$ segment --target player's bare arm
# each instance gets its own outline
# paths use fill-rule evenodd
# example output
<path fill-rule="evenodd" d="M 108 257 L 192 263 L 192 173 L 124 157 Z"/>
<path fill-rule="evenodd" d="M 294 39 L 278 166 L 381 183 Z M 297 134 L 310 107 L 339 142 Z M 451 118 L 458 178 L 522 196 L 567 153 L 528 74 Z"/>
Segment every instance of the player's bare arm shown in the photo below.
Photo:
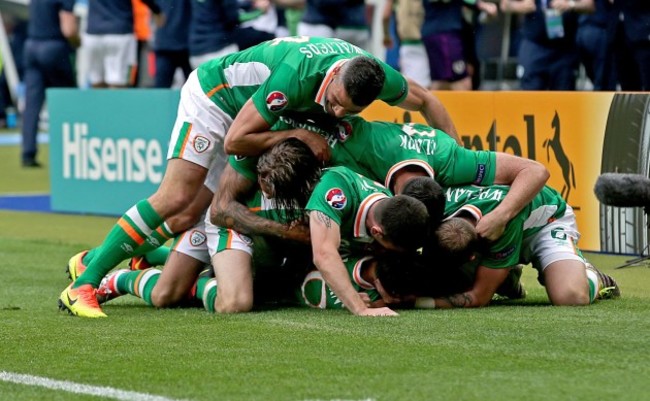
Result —
<path fill-rule="evenodd" d="M 253 191 L 257 189 L 256 183 L 246 178 L 229 165 L 226 166 L 220 178 L 219 186 L 212 202 L 210 218 L 212 223 L 221 227 L 231 228 L 240 233 L 249 235 L 253 234 L 266 235 L 297 241 L 307 244 L 309 243 L 309 228 L 305 225 L 297 224 L 287 225 L 261 217 L 251 212 L 242 200 Z"/>
<path fill-rule="evenodd" d="M 410 79 L 407 78 L 409 86 L 407 97 L 398 105 L 407 110 L 420 112 L 426 120 L 429 125 L 433 127 L 441 130 L 453 137 L 458 143 L 462 145 L 455 126 L 449 114 L 444 106 L 438 98 L 431 92 Z"/>
<path fill-rule="evenodd" d="M 416 308 L 434 308 L 438 309 L 459 308 L 467 308 L 487 306 L 488 305 L 500 284 L 504 281 L 508 274 L 509 268 L 499 269 L 493 269 L 482 266 L 479 266 L 476 273 L 476 278 L 473 286 L 470 290 L 463 293 L 455 294 L 449 296 L 432 299 L 433 298 L 421 298 L 416 300 Z"/>
<path fill-rule="evenodd" d="M 327 215 L 319 211 L 312 211 L 310 215 L 310 227 L 314 264 L 321 273 L 325 281 L 334 293 L 339 298 L 349 311 L 356 315 L 371 316 L 391 316 L 397 314 L 388 308 L 369 308 L 353 287 L 342 259 L 338 251 L 340 243 L 340 227 Z"/>
<path fill-rule="evenodd" d="M 250 98 L 244 105 L 234 120 L 225 138 L 224 145 L 224 149 L 227 154 L 234 154 L 244 156 L 254 156 L 259 155 L 276 144 L 288 138 L 296 138 L 307 144 L 319 160 L 325 161 L 329 160 L 331 151 L 325 139 L 319 135 L 303 129 L 297 129 L 278 131 L 269 131 L 270 127 L 258 111 Z"/>
<path fill-rule="evenodd" d="M 491 240 L 497 240 L 504 231 L 506 224 L 528 204 L 533 200 L 546 183 L 550 175 L 546 167 L 536 161 L 499 152 L 496 157 L 496 165 L 495 184 L 511 185 L 511 189 L 499 206 L 482 218 L 476 226 L 477 233 L 482 237 Z"/>

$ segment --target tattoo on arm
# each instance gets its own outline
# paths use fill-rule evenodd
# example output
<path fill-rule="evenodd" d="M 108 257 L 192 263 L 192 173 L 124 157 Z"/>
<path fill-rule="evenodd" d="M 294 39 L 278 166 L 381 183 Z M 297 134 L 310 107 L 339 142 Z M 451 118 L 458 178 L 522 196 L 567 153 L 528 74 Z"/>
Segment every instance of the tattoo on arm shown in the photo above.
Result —
<path fill-rule="evenodd" d="M 471 305 L 472 301 L 471 296 L 467 293 L 463 293 L 461 294 L 457 294 L 445 297 L 448 303 L 454 307 L 467 307 Z"/>
<path fill-rule="evenodd" d="M 223 220 L 227 227 L 231 228 L 240 233 L 245 234 L 273 235 L 274 236 L 283 237 L 287 227 L 281 223 L 270 220 L 259 216 L 250 211 L 247 206 L 235 201 L 231 201 L 223 211 Z"/>
<path fill-rule="evenodd" d="M 327 229 L 331 228 L 332 224 L 331 218 L 325 214 L 319 211 L 316 211 L 316 216 L 318 219 L 320 221 L 325 225 Z"/>

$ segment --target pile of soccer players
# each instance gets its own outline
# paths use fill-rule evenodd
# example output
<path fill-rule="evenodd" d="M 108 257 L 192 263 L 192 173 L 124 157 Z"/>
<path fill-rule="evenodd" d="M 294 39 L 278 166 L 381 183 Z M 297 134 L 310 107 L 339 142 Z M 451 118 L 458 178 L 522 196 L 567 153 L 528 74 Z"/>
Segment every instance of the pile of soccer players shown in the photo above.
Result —
<path fill-rule="evenodd" d="M 518 299 L 526 294 L 519 280 L 522 264 L 533 263 L 553 305 L 587 305 L 598 299 L 621 295 L 614 280 L 588 264 L 575 245 L 580 236 L 572 209 L 554 189 L 545 186 L 549 173 L 544 166 L 534 161 L 499 152 L 467 150 L 461 146 L 452 120 L 437 97 L 360 48 L 338 39 L 291 37 L 277 39 L 203 64 L 193 71 L 182 89 L 177 118 L 171 133 L 166 173 L 157 191 L 125 212 L 98 247 L 75 254 L 67 264 L 72 282 L 59 296 L 59 308 L 80 317 L 107 317 L 100 304 L 129 293 L 156 307 L 199 304 L 216 313 L 248 312 L 261 302 L 294 303 L 320 308 L 346 308 L 357 316 L 392 316 L 398 307 L 438 308 L 486 306 L 497 296 Z M 356 115 L 376 99 L 422 114 L 428 125 L 369 122 Z M 113 269 L 130 258 L 130 269 Z M 171 249 L 160 246 L 171 240 Z"/>

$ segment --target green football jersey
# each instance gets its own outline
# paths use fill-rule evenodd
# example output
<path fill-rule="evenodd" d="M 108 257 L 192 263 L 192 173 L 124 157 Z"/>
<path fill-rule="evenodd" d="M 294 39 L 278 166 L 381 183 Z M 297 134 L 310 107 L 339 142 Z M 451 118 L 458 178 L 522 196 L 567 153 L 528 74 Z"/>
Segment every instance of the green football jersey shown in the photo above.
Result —
<path fill-rule="evenodd" d="M 247 100 L 251 98 L 257 110 L 270 125 L 274 124 L 280 115 L 290 111 L 299 112 L 324 113 L 324 98 L 325 90 L 335 71 L 345 60 L 361 55 L 374 57 L 369 53 L 341 39 L 300 36 L 278 38 L 264 42 L 248 49 L 209 61 L 199 66 L 197 72 L 201 87 L 211 100 L 227 113 L 234 118 Z M 407 97 L 408 87 L 406 79 L 397 71 L 377 58 L 386 75 L 384 85 L 378 97 L 392 106 L 401 102 Z"/>
<path fill-rule="evenodd" d="M 312 271 L 306 277 L 297 293 L 298 301 L 301 305 L 306 306 L 323 309 L 341 309 L 345 308 L 342 302 L 329 287 L 318 271 Z M 369 297 L 371 301 L 375 301 L 381 298 L 379 294 L 375 289 L 373 285 L 362 278 L 362 271 L 364 263 L 372 259 L 366 256 L 362 258 L 354 257 L 344 259 L 344 264 L 347 270 L 354 289 L 358 292 L 365 292 Z"/>
<path fill-rule="evenodd" d="M 482 264 L 487 267 L 494 268 L 504 268 L 516 265 L 519 261 L 523 239 L 534 235 L 546 225 L 565 214 L 567 204 L 557 191 L 546 185 L 527 206 L 507 224 L 504 233 L 497 241 L 490 243 L 488 254 L 483 255 Z M 495 209 L 505 197 L 511 187 L 500 185 L 493 185 L 486 187 L 472 186 L 452 187 L 446 189 L 445 216 L 454 216 L 461 212 L 471 213 L 478 221 L 484 215 Z"/>
<path fill-rule="evenodd" d="M 475 151 L 463 148 L 452 138 L 442 131 L 420 124 L 402 124 L 376 121 L 370 122 L 356 116 L 348 117 L 342 120 L 328 119 L 318 119 L 314 116 L 297 116 L 292 114 L 281 117 L 272 129 L 277 130 L 286 130 L 296 128 L 306 129 L 325 136 L 332 150 L 332 156 L 330 162 L 331 166 L 345 166 L 388 187 L 394 175 L 398 170 L 407 166 L 418 166 L 425 170 L 443 186 L 468 185 L 466 184 L 493 185 L 496 171 L 496 153 L 488 151 Z M 240 161 L 232 158 L 230 162 L 240 173 L 253 180 L 256 160 L 249 158 Z"/>
<path fill-rule="evenodd" d="M 348 250 L 352 253 L 365 252 L 368 245 L 374 240 L 367 231 L 365 223 L 367 214 L 371 206 L 376 202 L 391 196 L 390 192 L 382 185 L 358 174 L 346 167 L 341 166 L 329 168 L 325 170 L 320 181 L 315 187 L 305 209 L 309 211 L 318 211 L 325 214 L 340 226 L 341 246 L 342 251 Z"/>

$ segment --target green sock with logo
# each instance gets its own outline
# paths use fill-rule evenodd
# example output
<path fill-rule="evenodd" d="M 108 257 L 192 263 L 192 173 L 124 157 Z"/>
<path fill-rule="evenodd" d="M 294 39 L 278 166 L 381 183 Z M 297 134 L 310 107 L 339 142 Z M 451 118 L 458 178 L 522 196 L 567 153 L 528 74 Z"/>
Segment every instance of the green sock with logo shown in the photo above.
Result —
<path fill-rule="evenodd" d="M 73 285 L 73 289 L 85 284 L 89 284 L 96 289 L 103 277 L 122 261 L 134 255 L 134 251 L 141 246 L 154 230 L 163 224 L 163 220 L 153 208 L 147 200 L 142 200 L 126 212 L 113 227 L 101 245 L 93 254 L 92 260 L 88 263 L 87 268 L 77 279 Z"/>

